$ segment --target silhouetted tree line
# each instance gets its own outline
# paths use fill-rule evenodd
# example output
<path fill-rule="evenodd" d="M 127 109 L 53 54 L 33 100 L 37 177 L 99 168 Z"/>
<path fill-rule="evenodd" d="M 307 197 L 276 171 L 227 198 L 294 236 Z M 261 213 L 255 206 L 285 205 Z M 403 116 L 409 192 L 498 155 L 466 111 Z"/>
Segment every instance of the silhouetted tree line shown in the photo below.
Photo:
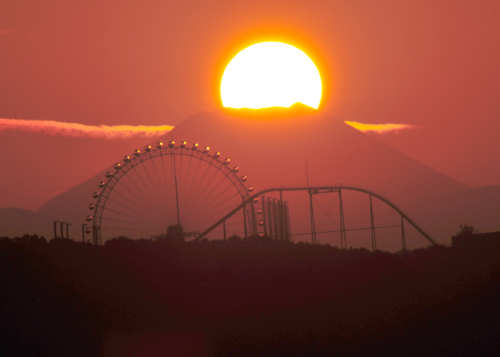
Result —
<path fill-rule="evenodd" d="M 172 229 L 164 238 L 132 240 L 122 237 L 108 241 L 100 247 L 61 239 L 48 241 L 42 237 L 0 238 L 0 277 L 2 282 L 0 299 L 0 356 L 152 356 L 161 355 L 184 356 L 271 356 L 356 355 L 480 355 L 497 354 L 500 340 L 500 243 L 494 240 L 486 247 L 452 248 L 434 247 L 401 254 L 368 251 L 363 249 L 340 250 L 332 246 L 279 241 L 262 238 L 232 238 L 225 241 L 184 241 L 178 231 Z"/>

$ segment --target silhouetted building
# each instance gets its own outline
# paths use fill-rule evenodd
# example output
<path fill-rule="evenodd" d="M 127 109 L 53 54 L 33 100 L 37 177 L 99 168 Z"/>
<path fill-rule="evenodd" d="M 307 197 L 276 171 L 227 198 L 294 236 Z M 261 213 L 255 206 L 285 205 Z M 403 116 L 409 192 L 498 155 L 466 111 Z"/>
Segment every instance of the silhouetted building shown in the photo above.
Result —
<path fill-rule="evenodd" d="M 479 233 L 475 233 L 468 231 L 466 232 L 462 232 L 452 237 L 452 245 L 455 247 L 466 247 L 478 245 L 489 244 L 500 244 L 500 231 L 496 232 Z"/>

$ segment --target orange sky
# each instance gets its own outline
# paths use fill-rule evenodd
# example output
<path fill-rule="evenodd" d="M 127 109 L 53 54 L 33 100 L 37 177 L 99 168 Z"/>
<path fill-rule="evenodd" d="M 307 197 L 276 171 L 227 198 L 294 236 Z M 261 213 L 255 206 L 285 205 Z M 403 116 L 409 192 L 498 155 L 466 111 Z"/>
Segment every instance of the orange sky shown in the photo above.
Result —
<path fill-rule="evenodd" d="M 284 40 L 300 47 L 308 53 L 319 66 L 325 85 L 324 112 L 334 115 L 340 120 L 368 123 L 400 123 L 414 125 L 419 130 L 408 130 L 395 135 L 385 135 L 381 140 L 441 171 L 472 185 L 500 183 L 500 168 L 491 162 L 500 155 L 497 133 L 500 129 L 498 98 L 500 75 L 499 21 L 500 2 L 492 0 L 475 2 L 458 0 L 390 1 L 182 1 L 99 1 L 71 2 L 60 0 L 34 1 L 19 0 L 0 2 L 0 117 L 65 121 L 93 125 L 141 124 L 146 125 L 176 124 L 190 114 L 218 109 L 218 82 L 225 63 L 240 49 L 256 40 Z M 61 190 L 95 173 L 120 152 L 136 146 L 135 142 L 114 144 L 83 139 L 47 138 L 37 134 L 0 133 L 0 151 L 10 153 L 0 158 L 0 166 L 11 174 L 0 177 L 0 206 L 13 205 L 33 207 L 42 202 L 50 192 Z M 34 192 L 21 196 L 13 189 L 20 182 L 29 182 L 30 176 L 36 176 L 45 195 Z M 18 146 L 27 142 L 41 150 L 32 151 Z M 41 163 L 47 156 L 44 150 L 52 156 L 44 170 Z M 92 157 L 99 147 L 100 158 Z M 49 171 L 52 177 L 40 175 Z"/>

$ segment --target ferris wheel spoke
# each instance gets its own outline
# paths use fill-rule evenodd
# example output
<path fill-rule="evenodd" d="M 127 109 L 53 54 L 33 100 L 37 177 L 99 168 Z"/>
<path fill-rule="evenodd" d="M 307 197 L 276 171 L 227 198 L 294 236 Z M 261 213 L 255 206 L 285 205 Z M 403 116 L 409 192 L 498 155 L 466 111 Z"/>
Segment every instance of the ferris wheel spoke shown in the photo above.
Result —
<path fill-rule="evenodd" d="M 151 163 L 154 173 L 154 177 L 156 180 L 155 187 L 161 187 L 162 185 L 162 178 L 163 172 L 161 168 L 159 167 L 158 166 L 155 159 L 150 159 Z"/>
<path fill-rule="evenodd" d="M 106 209 L 107 212 L 110 212 L 116 215 L 118 215 L 118 217 L 126 218 L 130 218 L 134 220 L 138 220 L 137 215 L 132 212 L 125 211 L 118 209 L 115 207 L 111 207 L 107 206 Z M 106 216 L 108 217 L 112 216 L 110 215 Z"/>
<path fill-rule="evenodd" d="M 199 194 L 200 200 L 202 200 L 206 199 L 206 196 L 210 194 L 209 187 L 211 186 L 211 182 L 213 178 L 213 174 L 211 177 L 208 177 L 201 181 L 200 185 L 199 186 Z M 217 171 L 217 169 L 213 170 L 216 171 Z"/>
<path fill-rule="evenodd" d="M 234 187 L 231 182 L 223 181 L 221 182 L 223 183 L 219 183 L 216 185 L 207 189 L 204 194 L 204 198 L 208 201 L 213 202 L 220 198 L 222 194 L 226 192 L 228 190 Z"/>
<path fill-rule="evenodd" d="M 119 203 L 124 206 L 132 208 L 136 208 L 139 200 L 144 194 L 139 193 L 137 196 L 133 194 L 134 190 L 133 189 L 134 185 L 121 185 L 125 186 L 117 189 L 112 192 L 107 201 Z"/>
<path fill-rule="evenodd" d="M 179 155 L 174 156 L 174 158 L 176 157 L 177 164 L 176 165 L 176 169 L 178 177 L 178 178 L 182 178 L 182 174 L 184 165 L 183 166 L 184 158 L 184 149 L 179 148 Z M 180 187 L 181 181 L 181 180 L 179 180 L 178 184 Z"/>
<path fill-rule="evenodd" d="M 176 154 L 172 155 L 171 154 L 172 173 L 171 171 L 172 176 L 173 186 L 173 191 L 176 207 L 176 220 L 177 224 L 180 224 L 180 207 L 179 203 L 180 197 L 179 198 L 178 178 L 176 158 Z"/>
<path fill-rule="evenodd" d="M 232 190 L 231 187 L 227 187 L 225 191 L 220 193 L 216 199 L 214 199 L 213 204 L 214 206 L 218 206 L 220 207 L 226 202 L 230 204 L 234 204 L 235 206 L 240 203 L 241 203 L 241 197 L 240 193 L 236 190 Z M 237 199 L 240 198 L 239 200 Z"/>
<path fill-rule="evenodd" d="M 119 203 L 114 200 L 114 201 L 110 202 L 106 207 L 106 209 L 111 210 L 109 211 L 113 210 L 120 213 L 124 215 L 133 217 L 137 216 L 138 210 L 136 206 L 127 206 Z"/>
<path fill-rule="evenodd" d="M 219 170 L 218 167 L 214 166 L 215 170 L 210 170 L 212 171 L 208 173 L 205 181 L 204 182 L 204 187 L 205 193 L 209 187 L 213 184 L 214 179 L 217 175 Z"/>
<path fill-rule="evenodd" d="M 212 212 L 217 212 L 216 215 L 220 217 L 227 213 L 227 211 L 228 211 L 236 206 L 242 202 L 235 199 L 239 196 L 239 193 L 237 193 L 233 195 L 224 200 L 220 200 L 220 202 L 213 203 L 212 205 L 207 208 Z M 217 210 L 214 209 L 217 208 Z"/>
<path fill-rule="evenodd" d="M 207 195 L 207 199 L 211 202 L 219 202 L 219 199 L 223 197 L 225 193 L 231 189 L 232 188 L 236 190 L 234 191 L 237 191 L 232 183 L 233 182 L 226 182 L 217 190 L 213 190 L 208 192 Z"/>
<path fill-rule="evenodd" d="M 133 198 L 140 197 L 140 193 L 139 195 L 133 195 L 134 190 L 133 189 L 134 185 L 127 185 L 126 186 L 126 187 L 121 187 L 116 190 L 112 192 L 113 199 L 121 202 L 126 205 L 131 206 L 136 206 L 137 204 L 137 200 L 133 200 L 135 199 Z M 131 186 L 131 188 L 127 187 L 130 186 Z"/>
<path fill-rule="evenodd" d="M 136 203 L 131 203 L 122 201 L 121 198 L 115 197 L 109 199 L 106 203 L 106 208 L 109 207 L 116 209 L 121 209 L 127 212 L 137 212 L 139 209 L 139 205 Z"/>
<path fill-rule="evenodd" d="M 150 191 L 151 187 L 151 184 L 148 172 L 145 163 L 144 158 L 141 158 L 142 161 L 140 165 L 139 165 L 135 168 L 136 170 L 137 177 L 141 183 L 141 185 L 146 193 Z"/>
<path fill-rule="evenodd" d="M 189 156 L 187 159 L 187 166 L 186 173 L 184 176 L 185 183 L 187 187 L 190 187 L 192 179 L 191 174 L 191 169 L 193 157 L 193 153 L 192 152 L 187 156 Z"/>
<path fill-rule="evenodd" d="M 169 161 L 170 154 L 164 153 L 162 151 L 162 155 L 161 158 L 164 172 L 163 174 L 164 182 L 162 186 L 163 199 L 166 200 L 170 191 L 169 189 L 170 185 L 170 180 L 169 173 L 171 169 L 170 166 L 170 159 Z"/>
<path fill-rule="evenodd" d="M 132 168 L 130 172 L 126 174 L 125 179 L 125 180 L 121 186 L 128 195 L 132 195 L 133 192 L 136 192 L 139 196 L 143 194 L 145 192 L 143 186 L 141 185 L 137 176 L 137 172 L 135 172 L 135 168 Z"/>
<path fill-rule="evenodd" d="M 179 197 L 183 197 L 185 198 L 180 200 L 180 209 L 183 217 L 187 206 L 187 202 L 190 201 L 186 199 L 187 195 L 186 187 L 188 189 L 187 181 L 187 177 L 186 173 L 187 167 L 185 166 L 190 165 L 185 162 L 191 160 L 187 157 L 190 155 L 183 154 L 179 160 L 180 163 L 177 167 L 177 173 Z"/>
<path fill-rule="evenodd" d="M 161 176 L 162 180 L 161 181 L 160 196 L 165 203 L 169 198 L 168 195 L 169 192 L 168 189 L 168 174 L 167 176 L 168 169 L 165 164 L 165 160 L 164 155 L 165 157 L 165 153 L 164 151 L 160 152 L 161 168 L 161 172 L 162 170 Z M 167 163 L 168 165 L 168 161 L 167 159 Z"/>
<path fill-rule="evenodd" d="M 216 186 L 220 184 L 220 180 L 219 182 L 216 178 L 218 175 L 218 167 L 211 176 L 207 178 L 206 182 L 205 180 L 205 185 L 203 189 L 203 192 L 202 197 L 204 198 L 212 192 L 215 187 L 214 186 Z M 215 185 L 214 184 L 215 181 Z"/>
<path fill-rule="evenodd" d="M 194 174 L 187 178 L 188 182 L 189 182 L 189 186 L 185 186 L 189 188 L 190 197 L 195 198 L 200 196 L 200 187 L 205 175 L 207 170 L 205 162 L 202 157 L 199 157 L 200 153 L 197 153 L 196 161 L 193 165 L 193 172 L 198 174 Z M 188 203 L 191 208 L 194 203 L 193 198 Z"/>
<path fill-rule="evenodd" d="M 191 153 L 188 166 L 189 166 L 188 172 L 184 174 L 182 181 L 183 182 L 182 189 L 184 196 L 191 198 L 189 199 L 182 201 L 183 209 L 189 212 L 193 210 L 194 197 L 199 198 L 199 185 L 197 182 L 196 178 L 202 177 L 202 173 L 201 175 L 200 172 L 206 172 L 205 167 L 204 169 L 205 162 L 196 157 L 196 163 L 192 163 L 194 155 L 197 153 Z"/>
<path fill-rule="evenodd" d="M 153 179 L 149 169 L 148 166 L 150 159 L 149 160 L 147 156 L 144 158 L 145 157 L 142 158 L 143 160 L 142 166 L 144 170 L 141 172 L 145 174 L 144 175 L 145 179 L 146 187 L 150 188 L 154 186 L 153 182 L 152 181 Z"/>
<path fill-rule="evenodd" d="M 203 159 L 203 163 L 205 166 L 205 167 L 202 174 L 200 176 L 199 185 L 198 187 L 199 189 L 204 186 L 205 183 L 207 178 L 207 174 L 208 174 L 210 169 L 210 165 Z"/>
<path fill-rule="evenodd" d="M 160 173 L 155 162 L 157 160 L 151 155 L 153 154 L 150 154 L 152 158 L 148 159 L 147 163 L 149 167 L 149 176 L 151 180 L 151 184 L 155 187 L 159 187 L 160 181 L 159 183 Z"/>
<path fill-rule="evenodd" d="M 140 164 L 136 164 L 127 174 L 127 176 L 130 175 L 130 177 L 135 183 L 135 187 L 140 191 L 143 193 L 147 192 L 147 188 L 144 183 L 143 175 L 140 172 Z"/>
<path fill-rule="evenodd" d="M 128 192 L 130 191 L 123 191 L 123 194 L 122 192 L 118 192 L 114 193 L 114 196 L 112 200 L 125 207 L 131 209 L 137 209 L 138 203 L 143 196 L 139 195 L 133 195 Z"/>

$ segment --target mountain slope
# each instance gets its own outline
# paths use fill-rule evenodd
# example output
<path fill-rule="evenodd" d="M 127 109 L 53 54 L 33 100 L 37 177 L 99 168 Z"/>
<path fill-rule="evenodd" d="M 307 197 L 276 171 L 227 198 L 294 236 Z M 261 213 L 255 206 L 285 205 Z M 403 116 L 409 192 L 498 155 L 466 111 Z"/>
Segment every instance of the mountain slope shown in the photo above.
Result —
<path fill-rule="evenodd" d="M 206 113 L 190 117 L 175 128 L 165 139 L 173 138 L 208 145 L 233 159 L 241 168 L 241 173 L 249 176 L 249 181 L 257 190 L 274 186 L 306 186 L 308 171 L 310 185 L 331 185 L 336 184 L 355 185 L 371 189 L 395 202 L 425 227 L 446 242 L 449 237 L 449 231 L 443 232 L 429 214 L 431 208 L 439 212 L 445 197 L 458 197 L 468 190 L 466 186 L 382 144 L 373 136 L 358 132 L 337 119 L 301 110 L 274 113 L 271 117 L 250 112 Z M 87 206 L 103 174 L 51 199 L 38 211 L 45 216 L 58 217 L 80 223 L 89 212 Z M 306 219 L 296 218 L 305 222 L 295 225 L 295 230 L 302 231 L 307 229 Z M 302 217 L 307 213 L 300 202 L 297 217 Z M 359 202 L 352 210 L 353 214 L 365 209 Z M 326 243 L 334 238 L 325 238 Z M 441 217 L 449 215 L 440 212 Z"/>

